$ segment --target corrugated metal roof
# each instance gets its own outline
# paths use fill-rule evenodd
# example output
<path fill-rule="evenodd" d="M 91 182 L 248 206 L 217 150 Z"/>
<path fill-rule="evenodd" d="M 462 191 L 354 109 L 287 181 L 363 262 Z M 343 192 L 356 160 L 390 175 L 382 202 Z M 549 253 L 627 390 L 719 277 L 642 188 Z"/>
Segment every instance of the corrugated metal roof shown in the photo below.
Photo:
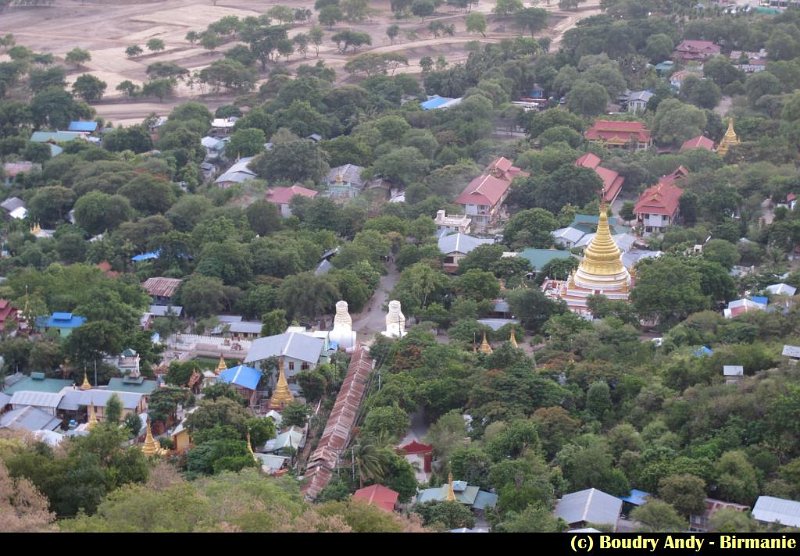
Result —
<path fill-rule="evenodd" d="M 98 123 L 94 121 L 71 121 L 68 127 L 68 131 L 73 132 L 88 132 L 90 133 L 96 131 L 98 126 Z"/>
<path fill-rule="evenodd" d="M 744 376 L 744 370 L 743 366 L 731 365 L 723 365 L 723 376 Z"/>
<path fill-rule="evenodd" d="M 149 295 L 161 297 L 172 297 L 176 292 L 183 280 L 178 279 L 161 277 L 153 277 L 146 280 L 142 285 Z"/>
<path fill-rule="evenodd" d="M 84 407 L 92 404 L 96 407 L 105 407 L 109 399 L 116 394 L 122 404 L 124 409 L 133 410 L 137 408 L 141 401 L 143 394 L 136 392 L 129 392 L 106 390 L 93 389 L 85 391 L 77 390 L 66 391 L 58 408 L 59 410 L 75 411 L 80 407 Z"/>
<path fill-rule="evenodd" d="M 622 507 L 622 500 L 595 488 L 591 488 L 565 495 L 557 504 L 554 512 L 556 516 L 561 518 L 569 524 L 584 522 L 599 524 L 607 524 L 616 526 Z"/>
<path fill-rule="evenodd" d="M 0 428 L 6 428 L 14 430 L 25 430 L 29 431 L 46 430 L 51 431 L 61 427 L 61 420 L 46 412 L 33 406 L 28 405 L 8 412 L 0 417 Z"/>
<path fill-rule="evenodd" d="M 261 371 L 252 367 L 241 365 L 227 369 L 219 374 L 219 380 L 224 383 L 233 384 L 251 390 L 256 390 L 261 379 L 262 375 Z"/>
<path fill-rule="evenodd" d="M 307 334 L 295 332 L 288 332 L 283 334 L 260 338 L 253 341 L 244 362 L 250 363 L 267 359 L 274 356 L 284 356 L 315 364 L 319 361 L 325 342 L 320 338 L 316 338 Z"/>
<path fill-rule="evenodd" d="M 53 408 L 57 408 L 63 396 L 60 392 L 58 393 L 26 390 L 19 390 L 13 393 L 10 402 L 11 406 L 29 406 Z"/>
<path fill-rule="evenodd" d="M 794 296 L 797 290 L 796 288 L 787 284 L 783 283 L 780 283 L 767 286 L 766 290 L 770 293 L 774 295 L 781 295 Z"/>
<path fill-rule="evenodd" d="M 791 500 L 768 496 L 760 496 L 757 500 L 752 512 L 753 517 L 757 520 L 766 523 L 780 523 L 778 524 L 794 527 L 800 527 L 800 502 Z"/>
<path fill-rule="evenodd" d="M 800 347 L 796 346 L 788 345 L 784 345 L 782 353 L 783 356 L 787 356 L 793 358 L 800 358 Z"/>
<path fill-rule="evenodd" d="M 11 399 L 11 395 L 1 392 L 0 393 L 0 410 L 2 410 L 5 406 L 9 404 Z"/>
<path fill-rule="evenodd" d="M 457 252 L 458 253 L 467 254 L 476 248 L 481 245 L 494 243 L 493 239 L 478 238 L 461 233 L 457 233 L 442 237 L 438 241 L 438 246 L 441 253 L 446 254 Z"/>

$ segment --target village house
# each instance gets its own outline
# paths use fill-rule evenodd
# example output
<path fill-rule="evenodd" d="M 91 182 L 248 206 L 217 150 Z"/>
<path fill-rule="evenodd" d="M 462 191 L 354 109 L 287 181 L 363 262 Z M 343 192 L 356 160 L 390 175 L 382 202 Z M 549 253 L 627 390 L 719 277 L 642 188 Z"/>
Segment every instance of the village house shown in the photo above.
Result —
<path fill-rule="evenodd" d="M 16 328 L 20 321 L 20 317 L 18 309 L 12 305 L 10 301 L 5 299 L 0 299 L 0 332 L 5 333 L 9 333 L 12 329 Z"/>
<path fill-rule="evenodd" d="M 723 373 L 725 384 L 736 384 L 740 382 L 744 377 L 744 367 L 740 365 L 723 365 Z"/>
<path fill-rule="evenodd" d="M 22 406 L 0 415 L 0 429 L 21 430 L 33 433 L 40 430 L 49 431 L 61 430 L 62 420 L 48 412 L 33 406 Z"/>
<path fill-rule="evenodd" d="M 597 143 L 607 148 L 619 148 L 636 151 L 645 150 L 652 146 L 652 139 L 650 131 L 646 128 L 642 122 L 604 120 L 600 119 L 595 121 L 591 127 L 584 134 L 587 141 Z"/>
<path fill-rule="evenodd" d="M 471 219 L 466 215 L 447 215 L 445 210 L 438 210 L 434 222 L 437 227 L 437 235 L 440 237 L 455 233 L 469 234 L 471 230 Z"/>
<path fill-rule="evenodd" d="M 734 318 L 742 314 L 755 311 L 767 311 L 767 302 L 766 298 L 757 299 L 751 298 L 743 298 L 735 300 L 729 302 L 727 306 L 723 311 L 724 318 L 729 319 Z"/>
<path fill-rule="evenodd" d="M 442 237 L 438 241 L 438 246 L 439 250 L 444 256 L 443 269 L 447 272 L 456 272 L 460 261 L 469 253 L 480 245 L 493 244 L 495 240 L 488 238 L 478 238 L 461 233 L 457 233 Z"/>
<path fill-rule="evenodd" d="M 425 111 L 440 109 L 448 109 L 461 103 L 462 99 L 461 97 L 457 98 L 442 97 L 438 95 L 429 96 L 426 101 L 420 103 L 420 107 Z"/>
<path fill-rule="evenodd" d="M 641 90 L 639 91 L 632 91 L 627 94 L 624 99 L 624 104 L 626 107 L 626 111 L 634 114 L 646 111 L 648 103 L 654 95 L 653 92 L 646 90 Z"/>
<path fill-rule="evenodd" d="M 352 164 L 347 164 L 339 167 L 332 168 L 323 179 L 323 183 L 327 191 L 327 195 L 331 198 L 336 199 L 350 199 L 358 196 L 365 186 L 366 182 L 360 177 L 364 167 Z"/>
<path fill-rule="evenodd" d="M 211 128 L 209 135 L 216 137 L 224 137 L 231 134 L 238 118 L 234 116 L 226 118 L 214 118 L 211 124 Z"/>
<path fill-rule="evenodd" d="M 54 312 L 48 317 L 37 317 L 36 322 L 36 326 L 41 330 L 48 331 L 52 330 L 57 331 L 60 337 L 64 338 L 70 335 L 73 330 L 83 325 L 87 321 L 86 317 L 76 315 L 66 312 Z"/>
<path fill-rule="evenodd" d="M 96 132 L 98 128 L 98 123 L 95 121 L 70 121 L 68 125 L 67 131 L 72 132 L 82 133 L 87 135 Z"/>
<path fill-rule="evenodd" d="M 399 493 L 391 489 L 379 484 L 369 486 L 359 489 L 354 492 L 352 496 L 352 500 L 359 500 L 364 502 L 369 505 L 375 506 L 381 509 L 389 512 L 393 512 L 397 503 L 399 497 Z"/>
<path fill-rule="evenodd" d="M 756 73 L 766 70 L 768 54 L 765 48 L 757 52 L 732 50 L 729 56 L 731 63 L 741 71 L 745 73 Z"/>
<path fill-rule="evenodd" d="M 577 159 L 575 163 L 576 166 L 594 170 L 601 179 L 603 183 L 603 197 L 606 203 L 610 204 L 614 202 L 621 191 L 625 178 L 615 171 L 601 166 L 602 160 L 596 155 L 592 153 L 586 153 Z"/>
<path fill-rule="evenodd" d="M 680 152 L 684 152 L 691 149 L 704 149 L 708 151 L 713 151 L 715 146 L 714 142 L 710 139 L 702 135 L 697 136 L 687 140 L 683 143 L 680 149 Z"/>
<path fill-rule="evenodd" d="M 259 338 L 253 341 L 243 362 L 250 364 L 258 363 L 273 357 L 277 358 L 283 366 L 287 379 L 295 376 L 298 372 L 316 368 L 320 361 L 326 343 L 324 339 L 300 332 L 291 331 L 281 334 Z"/>
<path fill-rule="evenodd" d="M 705 509 L 702 514 L 694 514 L 690 515 L 689 526 L 689 531 L 694 532 L 707 532 L 710 527 L 710 519 L 716 512 L 722 509 L 731 509 L 742 512 L 746 512 L 751 508 L 748 506 L 709 498 L 704 499 Z"/>
<path fill-rule="evenodd" d="M 502 215 L 503 205 L 512 182 L 517 177 L 526 177 L 530 175 L 516 167 L 507 158 L 501 157 L 490 164 L 482 175 L 472 180 L 455 201 L 464 208 L 464 213 L 471 218 L 474 230 L 479 233 L 485 232 L 497 224 Z"/>
<path fill-rule="evenodd" d="M 3 179 L 6 186 L 10 186 L 14 182 L 17 177 L 31 172 L 35 170 L 40 170 L 42 166 L 38 163 L 34 163 L 29 161 L 19 161 L 15 162 L 9 162 L 3 163 L 2 168 Z"/>
<path fill-rule="evenodd" d="M 131 414 L 140 414 L 147 411 L 147 399 L 142 393 L 130 392 L 124 392 L 102 389 L 76 389 L 68 388 L 59 393 L 62 397 L 57 406 L 60 416 L 66 420 L 75 419 L 80 422 L 85 421 L 85 416 L 89 405 L 93 406 L 97 420 L 103 422 L 107 405 L 110 398 L 115 395 L 120 400 L 122 407 L 121 417 L 124 418 Z"/>
<path fill-rule="evenodd" d="M 183 280 L 163 277 L 150 277 L 142 285 L 143 289 L 151 296 L 154 305 L 171 306 L 176 293 Z"/>
<path fill-rule="evenodd" d="M 243 157 L 235 162 L 232 166 L 215 180 L 216 185 L 223 189 L 255 179 L 257 175 L 255 171 L 251 170 L 248 166 L 254 157 Z"/>
<path fill-rule="evenodd" d="M 766 525 L 771 525 L 775 524 L 786 527 L 792 527 L 796 528 L 800 527 L 800 502 L 771 496 L 759 496 L 752 510 L 752 517 L 759 522 Z"/>
<path fill-rule="evenodd" d="M 681 41 L 675 48 L 673 52 L 673 57 L 679 62 L 686 62 L 697 61 L 702 62 L 721 53 L 721 47 L 711 41 L 701 40 L 687 40 Z"/>
<path fill-rule="evenodd" d="M 684 191 L 674 183 L 689 173 L 681 166 L 672 173 L 659 179 L 658 183 L 644 191 L 639 197 L 634 208 L 637 224 L 642 227 L 642 231 L 645 235 L 653 233 L 663 233 L 669 226 L 674 225 L 679 215 L 680 198 Z"/>
<path fill-rule="evenodd" d="M 422 504 L 431 501 L 441 502 L 446 501 L 456 501 L 467 506 L 472 510 L 476 510 L 482 512 L 487 508 L 495 508 L 498 498 L 497 494 L 481 490 L 479 486 L 470 485 L 465 481 L 454 481 L 451 473 L 448 482 L 439 487 L 423 489 L 418 492 L 416 502 Z"/>
<path fill-rule="evenodd" d="M 292 215 L 291 208 L 291 202 L 295 195 L 312 199 L 318 195 L 317 191 L 298 185 L 293 185 L 289 187 L 276 187 L 269 190 L 266 195 L 266 201 L 276 205 L 282 217 L 287 218 Z"/>
<path fill-rule="evenodd" d="M 227 369 L 221 372 L 217 377 L 218 382 L 230 384 L 243 398 L 249 401 L 253 404 L 257 401 L 255 398 L 257 390 L 262 378 L 262 373 L 257 369 L 243 365 L 240 365 Z"/>

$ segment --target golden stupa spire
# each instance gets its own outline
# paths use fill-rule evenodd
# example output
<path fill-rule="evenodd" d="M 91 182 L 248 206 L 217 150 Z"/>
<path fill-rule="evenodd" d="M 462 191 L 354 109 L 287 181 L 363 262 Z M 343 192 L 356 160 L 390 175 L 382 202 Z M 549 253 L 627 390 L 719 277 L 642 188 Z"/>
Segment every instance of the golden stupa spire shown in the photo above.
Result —
<path fill-rule="evenodd" d="M 723 156 L 727 153 L 730 147 L 734 145 L 737 145 L 741 142 L 735 132 L 734 127 L 733 118 L 729 118 L 728 127 L 726 132 L 717 149 L 717 153 Z"/>
<path fill-rule="evenodd" d="M 35 222 L 33 226 L 31 227 L 30 232 L 31 234 L 36 235 L 42 231 L 38 222 Z"/>
<path fill-rule="evenodd" d="M 248 428 L 246 435 L 247 451 L 248 449 L 249 454 L 253 457 L 254 461 L 258 462 L 258 458 L 256 456 L 252 448 L 251 442 L 251 438 L 249 429 Z"/>
<path fill-rule="evenodd" d="M 215 370 L 215 374 L 219 375 L 221 372 L 227 370 L 227 366 L 223 357 L 220 353 L 220 358 L 217 366 Z"/>
<path fill-rule="evenodd" d="M 493 350 L 491 346 L 487 340 L 486 333 L 484 330 L 481 344 L 479 348 L 479 351 L 484 354 L 490 354 L 494 351 Z"/>
<path fill-rule="evenodd" d="M 283 361 L 281 360 L 279 367 L 279 375 L 275 390 L 270 400 L 269 405 L 270 409 L 282 409 L 283 407 L 294 399 L 289 389 L 283 366 Z"/>
<path fill-rule="evenodd" d="M 163 449 L 159 445 L 157 441 L 155 441 L 151 428 L 149 418 L 146 425 L 146 435 L 144 443 L 142 446 L 142 451 L 145 456 L 148 457 L 156 455 L 160 455 L 163 453 Z"/>
<path fill-rule="evenodd" d="M 623 277 L 626 283 L 628 275 L 621 259 L 621 252 L 611 236 L 605 202 L 601 202 L 598 224 L 596 234 L 584 252 L 584 256 L 575 275 L 576 282 L 582 279 L 591 282 L 591 276 L 604 278 L 609 277 Z"/>
<path fill-rule="evenodd" d="M 457 499 L 454 491 L 452 471 L 450 471 L 448 477 L 448 483 L 447 488 L 446 501 L 457 501 Z"/>
<path fill-rule="evenodd" d="M 80 387 L 80 390 L 90 390 L 92 387 L 91 383 L 89 382 L 87 374 L 85 370 L 83 382 Z"/>
<path fill-rule="evenodd" d="M 512 346 L 512 347 L 517 348 L 519 347 L 515 336 L 515 332 L 513 328 L 512 328 L 510 336 L 510 340 L 509 340 Z"/>
<path fill-rule="evenodd" d="M 88 409 L 88 416 L 87 429 L 91 430 L 98 422 L 97 418 L 94 404 L 90 402 Z"/>

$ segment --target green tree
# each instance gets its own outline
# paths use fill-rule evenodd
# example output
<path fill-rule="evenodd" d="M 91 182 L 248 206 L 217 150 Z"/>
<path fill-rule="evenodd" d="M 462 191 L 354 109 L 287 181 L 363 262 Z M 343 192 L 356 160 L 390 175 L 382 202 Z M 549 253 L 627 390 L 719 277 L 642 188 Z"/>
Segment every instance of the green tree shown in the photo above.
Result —
<path fill-rule="evenodd" d="M 392 24 L 387 27 L 386 32 L 387 36 L 390 40 L 390 42 L 392 45 L 399 34 L 400 30 L 400 26 L 396 24 Z"/>
<path fill-rule="evenodd" d="M 498 0 L 494 9 L 493 12 L 498 15 L 502 16 L 506 16 L 514 14 L 518 12 L 523 9 L 523 5 L 521 0 Z"/>
<path fill-rule="evenodd" d="M 558 222 L 550 211 L 540 208 L 535 208 L 518 212 L 509 221 L 504 231 L 504 243 L 511 246 L 529 246 L 539 248 L 546 248 L 552 245 L 553 239 L 550 232 L 558 228 Z"/>
<path fill-rule="evenodd" d="M 222 280 L 216 277 L 212 277 L 195 274 L 184 280 L 179 290 L 179 296 L 180 304 L 188 315 L 197 318 L 205 317 L 219 313 L 223 305 L 224 293 Z"/>
<path fill-rule="evenodd" d="M 414 0 L 411 4 L 411 10 L 412 14 L 424 20 L 426 16 L 427 17 L 434 14 L 436 7 L 436 5 L 433 0 Z"/>
<path fill-rule="evenodd" d="M 662 33 L 657 33 L 647 38 L 644 52 L 651 62 L 655 64 L 668 59 L 671 57 L 674 47 L 674 43 L 672 39 L 669 35 Z"/>
<path fill-rule="evenodd" d="M 324 33 L 321 27 L 315 25 L 310 28 L 308 34 L 309 39 L 315 47 L 315 51 L 316 57 L 319 57 L 319 47 L 322 43 L 324 38 Z"/>
<path fill-rule="evenodd" d="M 689 474 L 678 474 L 669 476 L 662 478 L 659 482 L 659 496 L 666 502 L 672 505 L 681 515 L 688 516 L 695 514 L 699 515 L 703 513 L 705 509 L 705 500 L 706 496 L 705 481 L 699 477 Z"/>
<path fill-rule="evenodd" d="M 106 403 L 105 411 L 104 415 L 105 421 L 111 424 L 118 424 L 122 415 L 122 402 L 116 393 L 110 397 Z"/>
<path fill-rule="evenodd" d="M 147 41 L 146 46 L 151 52 L 156 52 L 161 51 L 165 49 L 165 44 L 163 40 L 158 38 L 154 38 Z"/>
<path fill-rule="evenodd" d="M 601 84 L 580 80 L 572 87 L 567 96 L 567 105 L 570 111 L 585 116 L 596 116 L 604 113 L 609 101 L 608 92 Z"/>
<path fill-rule="evenodd" d="M 61 186 L 48 186 L 37 189 L 33 196 L 29 199 L 28 204 L 29 217 L 35 221 L 39 222 L 42 227 L 47 227 L 54 228 L 63 221 L 69 211 L 73 206 L 75 195 L 73 191 Z"/>
<path fill-rule="evenodd" d="M 294 426 L 304 427 L 310 413 L 310 408 L 304 404 L 294 401 L 293 401 L 286 405 L 281 413 L 282 419 L 281 425 L 285 427 Z"/>
<path fill-rule="evenodd" d="M 73 92 L 88 102 L 96 102 L 101 99 L 107 87 L 106 83 L 95 76 L 90 74 L 83 74 L 76 79 L 73 85 Z"/>
<path fill-rule="evenodd" d="M 71 50 L 65 55 L 65 61 L 77 67 L 81 67 L 85 62 L 91 61 L 91 56 L 88 50 L 86 50 L 76 47 Z"/>
<path fill-rule="evenodd" d="M 126 48 L 125 52 L 128 57 L 135 57 L 140 55 L 143 53 L 143 49 L 139 46 L 137 45 L 133 45 Z"/>
<path fill-rule="evenodd" d="M 328 5 L 321 9 L 318 14 L 318 19 L 321 24 L 325 25 L 331 30 L 335 24 L 344 19 L 344 15 L 341 9 L 338 5 Z"/>
<path fill-rule="evenodd" d="M 642 527 L 641 531 L 654 532 L 676 532 L 685 531 L 687 526 L 687 520 L 679 515 L 679 513 L 669 504 L 661 500 L 651 498 L 643 505 L 634 509 L 631 513 L 631 518 L 640 523 Z"/>
<path fill-rule="evenodd" d="M 378 437 L 386 437 L 395 439 L 399 439 L 407 430 L 410 424 L 410 420 L 406 412 L 402 409 L 396 406 L 391 406 L 377 407 L 373 408 L 368 412 L 364 421 L 363 430 L 368 434 Z"/>
<path fill-rule="evenodd" d="M 717 483 L 720 494 L 727 499 L 742 504 L 752 504 L 758 494 L 758 481 L 755 469 L 748 460 L 744 452 L 738 451 L 730 451 L 723 454 L 716 464 L 715 469 L 717 476 Z"/>
<path fill-rule="evenodd" d="M 437 527 L 446 530 L 461 528 L 472 528 L 475 523 L 475 519 L 468 507 L 457 501 L 445 501 L 441 502 L 431 501 L 424 504 L 417 504 L 412 509 L 412 511 L 421 515 L 424 525 Z"/>
<path fill-rule="evenodd" d="M 565 529 L 565 525 L 563 521 L 553 516 L 551 511 L 545 506 L 538 504 L 531 504 L 526 509 L 521 512 L 509 512 L 504 516 L 504 520 L 498 524 L 496 530 L 504 532 L 515 533 L 528 533 L 532 532 L 545 533 L 561 532 Z"/>
<path fill-rule="evenodd" d="M 680 145 L 686 140 L 701 134 L 707 123 L 705 113 L 696 107 L 682 103 L 676 99 L 666 99 L 659 103 L 654 120 L 653 133 L 656 140 L 663 144 Z"/>
<path fill-rule="evenodd" d="M 290 182 L 304 181 L 309 180 L 317 182 L 328 172 L 329 168 L 325 158 L 325 154 L 315 142 L 308 140 L 299 140 L 274 145 L 273 149 L 262 154 L 251 162 L 251 166 L 258 175 L 272 182 L 284 180 Z"/>
<path fill-rule="evenodd" d="M 533 38 L 535 32 L 543 30 L 547 27 L 548 13 L 544 8 L 524 8 L 514 13 L 514 20 L 517 26 L 524 30 L 528 31 Z M 513 0 L 499 0 L 503 2 L 513 3 Z"/>

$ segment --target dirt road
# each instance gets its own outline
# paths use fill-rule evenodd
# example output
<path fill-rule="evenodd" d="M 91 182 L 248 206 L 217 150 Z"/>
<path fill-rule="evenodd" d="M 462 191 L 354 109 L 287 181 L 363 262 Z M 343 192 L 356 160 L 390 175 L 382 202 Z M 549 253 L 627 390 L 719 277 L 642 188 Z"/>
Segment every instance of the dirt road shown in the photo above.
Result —
<path fill-rule="evenodd" d="M 389 294 L 394 288 L 399 278 L 399 272 L 393 263 L 388 263 L 387 268 L 387 274 L 382 276 L 377 289 L 365 310 L 360 313 L 352 315 L 353 325 L 353 329 L 358 333 L 360 343 L 368 345 L 372 343 L 373 336 L 377 333 L 385 329 L 385 321 L 386 311 L 384 308 L 389 300 Z"/>

